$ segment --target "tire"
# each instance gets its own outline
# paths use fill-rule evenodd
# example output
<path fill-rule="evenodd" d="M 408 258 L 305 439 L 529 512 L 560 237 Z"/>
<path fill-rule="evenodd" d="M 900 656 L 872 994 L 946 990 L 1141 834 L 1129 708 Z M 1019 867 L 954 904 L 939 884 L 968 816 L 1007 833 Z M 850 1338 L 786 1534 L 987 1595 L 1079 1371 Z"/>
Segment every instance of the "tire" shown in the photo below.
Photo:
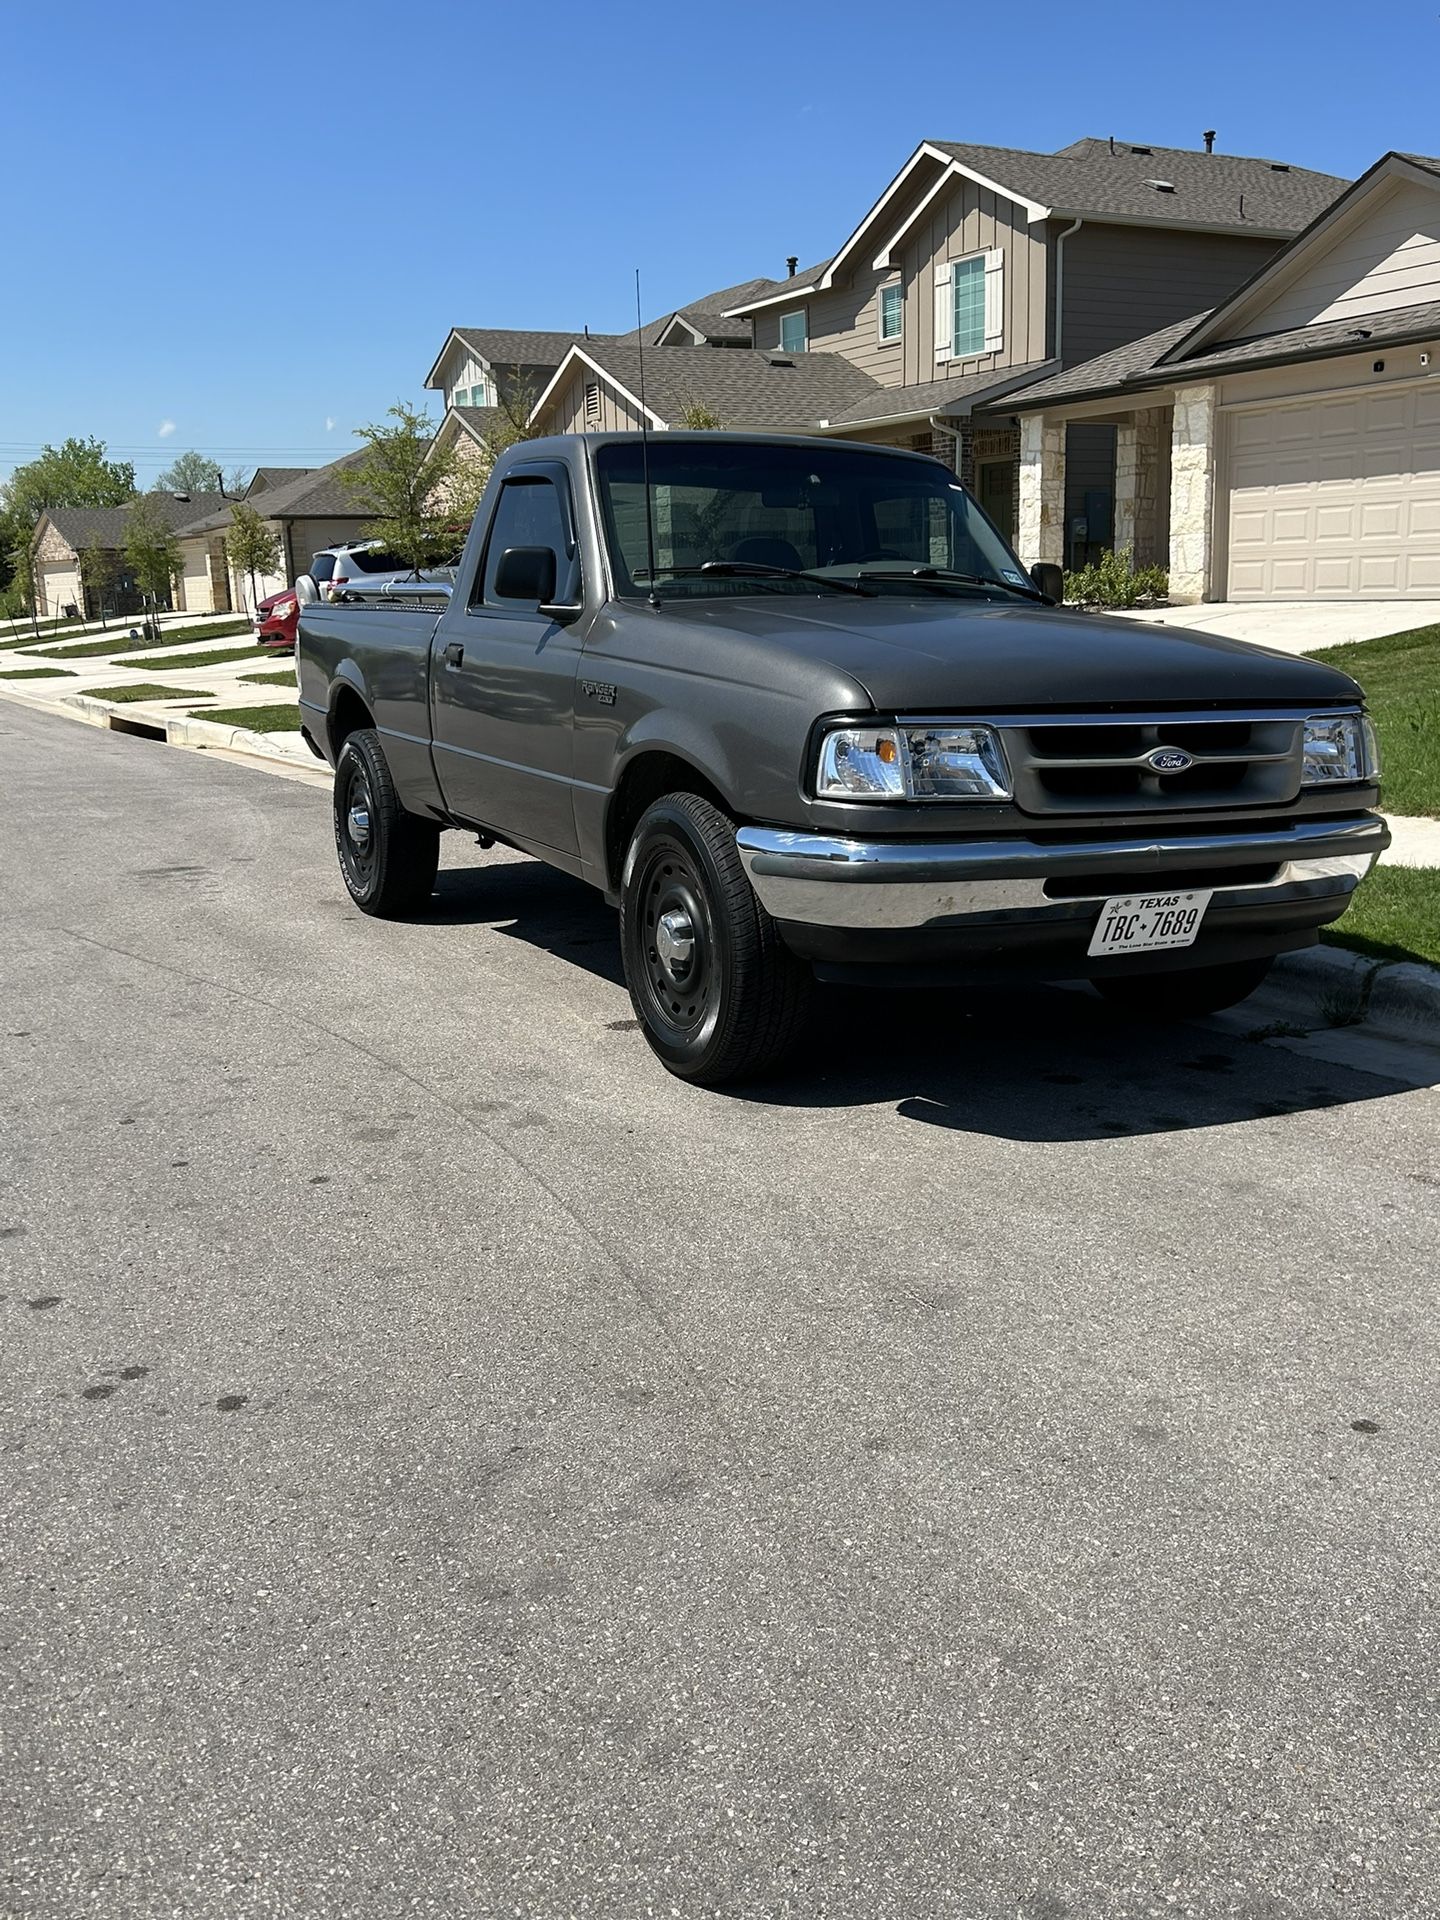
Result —
<path fill-rule="evenodd" d="M 803 1032 L 812 979 L 809 970 L 788 951 L 751 888 L 735 846 L 735 822 L 709 801 L 689 792 L 665 795 L 648 809 L 635 829 L 627 850 L 621 904 L 621 936 L 625 977 L 636 1016 L 652 1050 L 671 1073 L 696 1084 L 711 1087 L 762 1077 L 778 1067 Z"/>
<path fill-rule="evenodd" d="M 423 909 L 432 894 L 438 865 L 440 827 L 407 813 L 399 801 L 377 732 L 367 727 L 347 736 L 336 763 L 333 796 L 334 831 L 340 868 L 350 897 L 363 912 L 380 917 L 399 917 Z"/>
<path fill-rule="evenodd" d="M 1097 980 L 1091 982 L 1109 1002 L 1137 1017 L 1153 1021 L 1180 1020 L 1202 1016 L 1234 1006 L 1259 988 L 1273 966 L 1273 956 L 1177 971 Z"/>

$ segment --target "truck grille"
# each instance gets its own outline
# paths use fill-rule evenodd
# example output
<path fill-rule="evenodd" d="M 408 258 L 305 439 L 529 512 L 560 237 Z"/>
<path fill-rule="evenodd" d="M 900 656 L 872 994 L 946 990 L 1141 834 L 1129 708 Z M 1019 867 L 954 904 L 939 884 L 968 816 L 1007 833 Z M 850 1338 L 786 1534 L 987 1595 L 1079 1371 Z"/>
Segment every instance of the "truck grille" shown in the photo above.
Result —
<path fill-rule="evenodd" d="M 1297 798 L 1301 781 L 1303 716 L 1186 715 L 1027 722 L 1002 726 L 1018 806 L 1032 814 L 1195 810 L 1203 808 L 1285 804 Z M 1166 751 L 1189 762 L 1170 771 L 1163 766 Z"/>

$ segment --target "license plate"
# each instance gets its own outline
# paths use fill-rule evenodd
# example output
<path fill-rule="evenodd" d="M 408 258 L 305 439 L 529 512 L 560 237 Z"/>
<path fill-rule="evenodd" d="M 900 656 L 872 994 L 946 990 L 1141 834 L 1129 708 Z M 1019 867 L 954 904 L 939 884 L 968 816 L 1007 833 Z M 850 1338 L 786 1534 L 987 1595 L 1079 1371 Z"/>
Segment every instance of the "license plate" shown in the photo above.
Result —
<path fill-rule="evenodd" d="M 1088 951 L 1089 956 L 1131 954 L 1186 947 L 1195 942 L 1205 911 L 1213 895 L 1210 890 L 1110 897 L 1104 902 Z"/>

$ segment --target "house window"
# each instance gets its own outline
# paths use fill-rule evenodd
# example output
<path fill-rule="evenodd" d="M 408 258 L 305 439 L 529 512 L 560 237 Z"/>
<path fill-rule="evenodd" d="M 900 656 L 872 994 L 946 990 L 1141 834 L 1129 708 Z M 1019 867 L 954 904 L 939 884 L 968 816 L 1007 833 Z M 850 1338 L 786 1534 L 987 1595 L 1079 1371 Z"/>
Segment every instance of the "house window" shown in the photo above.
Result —
<path fill-rule="evenodd" d="M 897 341 L 902 337 L 904 301 L 902 284 L 897 282 L 881 286 L 879 300 L 879 338 L 882 343 Z"/>
<path fill-rule="evenodd" d="M 958 361 L 1002 351 L 1004 342 L 1004 250 L 994 248 L 937 266 L 935 278 L 935 357 L 938 362 Z"/>
<path fill-rule="evenodd" d="M 806 352 L 808 347 L 808 332 L 806 311 L 802 309 L 780 316 L 780 345 L 782 352 L 789 354 Z"/>
<path fill-rule="evenodd" d="M 983 255 L 954 263 L 952 270 L 952 357 L 961 358 L 979 355 L 985 350 L 985 260 Z"/>

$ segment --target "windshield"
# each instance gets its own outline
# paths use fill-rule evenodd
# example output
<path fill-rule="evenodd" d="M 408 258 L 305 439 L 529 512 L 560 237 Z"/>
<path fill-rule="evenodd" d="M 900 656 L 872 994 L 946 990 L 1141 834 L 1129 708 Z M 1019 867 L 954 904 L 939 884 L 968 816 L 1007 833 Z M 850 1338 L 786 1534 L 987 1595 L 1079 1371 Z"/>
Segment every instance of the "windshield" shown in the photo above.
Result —
<path fill-rule="evenodd" d="M 1005 542 L 947 468 L 880 449 L 872 452 L 847 446 L 678 440 L 663 435 L 650 441 L 649 456 L 655 547 L 655 586 L 667 598 L 765 593 L 814 594 L 821 583 L 763 572 L 768 568 L 850 579 L 882 592 L 888 583 L 915 592 L 917 569 L 929 574 L 926 590 L 977 591 L 972 582 L 941 577 L 958 574 L 1003 591 L 1034 592 Z M 619 594 L 649 592 L 642 447 L 637 440 L 604 444 L 595 451 L 599 496 Z M 686 571 L 716 562 L 756 567 L 755 575 L 717 571 L 704 577 Z"/>

